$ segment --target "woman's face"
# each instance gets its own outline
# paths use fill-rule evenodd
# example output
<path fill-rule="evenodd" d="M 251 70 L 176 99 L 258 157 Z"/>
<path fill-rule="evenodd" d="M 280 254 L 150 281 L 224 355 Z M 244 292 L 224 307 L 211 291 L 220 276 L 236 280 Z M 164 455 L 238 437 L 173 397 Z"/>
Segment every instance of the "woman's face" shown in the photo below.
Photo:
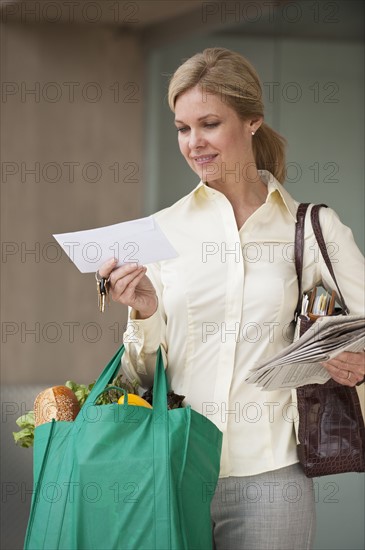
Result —
<path fill-rule="evenodd" d="M 181 94 L 178 98 L 175 105 L 175 124 L 178 130 L 178 139 L 180 151 L 193 171 L 197 173 L 201 180 L 213 186 L 220 186 L 233 182 L 238 183 L 253 176 L 256 170 L 252 148 L 252 131 L 256 131 L 261 123 L 262 119 L 247 121 L 241 120 L 233 109 L 218 95 L 205 93 L 197 86 Z"/>

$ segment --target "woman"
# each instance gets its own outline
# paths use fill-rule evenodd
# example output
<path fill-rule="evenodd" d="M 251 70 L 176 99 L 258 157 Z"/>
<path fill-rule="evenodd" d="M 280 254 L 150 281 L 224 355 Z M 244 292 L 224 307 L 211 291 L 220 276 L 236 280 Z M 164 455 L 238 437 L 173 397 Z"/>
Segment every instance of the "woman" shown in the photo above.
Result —
<path fill-rule="evenodd" d="M 274 354 L 289 343 L 288 330 L 298 298 L 298 284 L 293 259 L 288 251 L 292 249 L 297 203 L 282 186 L 285 173 L 284 139 L 263 122 L 262 94 L 258 77 L 253 67 L 240 55 L 225 49 L 213 48 L 193 56 L 177 69 L 169 84 L 169 105 L 174 112 L 180 150 L 189 165 L 201 180 L 195 189 L 172 206 L 155 214 L 155 218 L 179 254 L 175 259 L 148 266 L 126 265 L 115 269 L 115 262 L 106 263 L 100 271 L 101 277 L 109 277 L 112 299 L 129 307 L 129 323 L 124 338 L 126 349 L 123 365 L 126 374 L 147 386 L 151 382 L 158 346 L 163 348 L 171 389 L 186 396 L 186 402 L 217 424 L 224 434 L 220 478 L 212 505 L 213 538 L 216 550 L 311 548 L 314 532 L 314 502 L 312 481 L 305 477 L 298 463 L 293 425 L 290 415 L 291 391 L 264 392 L 243 381 L 255 361 Z M 331 209 L 321 209 L 321 224 L 326 240 L 338 244 L 336 275 L 350 311 L 361 314 L 363 297 L 362 257 L 350 233 Z M 364 353 L 344 353 L 324 365 L 334 380 L 352 387 L 364 377 Z M 333 283 L 322 261 L 313 253 L 315 241 L 311 228 L 307 223 L 303 277 L 304 290 L 321 282 L 330 289 Z"/>

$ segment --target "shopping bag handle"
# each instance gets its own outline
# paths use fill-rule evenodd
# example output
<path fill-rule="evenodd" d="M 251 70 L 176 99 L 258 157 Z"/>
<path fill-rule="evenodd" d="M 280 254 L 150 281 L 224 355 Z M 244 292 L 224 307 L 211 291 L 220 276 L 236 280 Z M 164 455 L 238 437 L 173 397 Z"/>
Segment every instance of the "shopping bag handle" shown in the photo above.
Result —
<path fill-rule="evenodd" d="M 80 412 L 75 419 L 75 424 L 79 424 L 88 418 L 87 412 L 87 408 L 94 405 L 99 396 L 107 389 L 106 387 L 116 376 L 120 368 L 120 362 L 125 350 L 124 344 L 122 345 L 104 369 L 95 383 Z M 154 378 L 153 401 L 153 410 L 156 415 L 166 417 L 167 413 L 167 384 L 165 371 L 163 363 L 161 348 L 157 350 L 156 364 Z"/>
<path fill-rule="evenodd" d="M 156 362 L 154 377 L 153 392 L 152 403 L 153 409 L 157 415 L 163 415 L 163 418 L 167 418 L 168 405 L 167 404 L 167 384 L 166 375 L 163 362 L 162 355 L 161 347 L 157 349 Z"/>
<path fill-rule="evenodd" d="M 85 407 L 86 403 L 87 405 L 94 404 L 96 400 L 99 395 L 106 387 L 116 376 L 120 368 L 120 362 L 123 355 L 125 349 L 123 344 L 117 351 L 102 372 L 96 381 L 89 395 L 84 404 Z"/>

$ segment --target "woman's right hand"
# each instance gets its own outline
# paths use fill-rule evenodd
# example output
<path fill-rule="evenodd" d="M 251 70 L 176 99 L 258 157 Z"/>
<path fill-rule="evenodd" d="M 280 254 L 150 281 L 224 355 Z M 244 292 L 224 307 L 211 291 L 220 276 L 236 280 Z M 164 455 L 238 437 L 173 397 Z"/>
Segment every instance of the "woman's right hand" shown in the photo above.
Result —
<path fill-rule="evenodd" d="M 126 264 L 120 267 L 116 268 L 117 260 L 113 259 L 103 264 L 99 270 L 99 275 L 104 278 L 109 279 L 109 292 L 113 300 L 120 303 L 131 307 L 137 311 L 136 319 L 145 319 L 153 315 L 157 309 L 158 303 L 157 295 L 154 287 L 150 280 L 146 275 L 147 268 L 136 263 Z"/>

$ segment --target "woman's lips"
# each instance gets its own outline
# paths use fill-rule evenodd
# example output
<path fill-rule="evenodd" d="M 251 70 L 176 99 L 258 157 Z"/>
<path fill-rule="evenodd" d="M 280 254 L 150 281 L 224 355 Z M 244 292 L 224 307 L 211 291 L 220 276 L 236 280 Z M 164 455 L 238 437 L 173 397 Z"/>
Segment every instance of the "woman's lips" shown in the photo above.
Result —
<path fill-rule="evenodd" d="M 193 160 L 199 165 L 203 165 L 212 162 L 217 156 L 217 154 L 213 154 L 215 155 L 203 155 L 198 157 L 194 157 Z"/>

